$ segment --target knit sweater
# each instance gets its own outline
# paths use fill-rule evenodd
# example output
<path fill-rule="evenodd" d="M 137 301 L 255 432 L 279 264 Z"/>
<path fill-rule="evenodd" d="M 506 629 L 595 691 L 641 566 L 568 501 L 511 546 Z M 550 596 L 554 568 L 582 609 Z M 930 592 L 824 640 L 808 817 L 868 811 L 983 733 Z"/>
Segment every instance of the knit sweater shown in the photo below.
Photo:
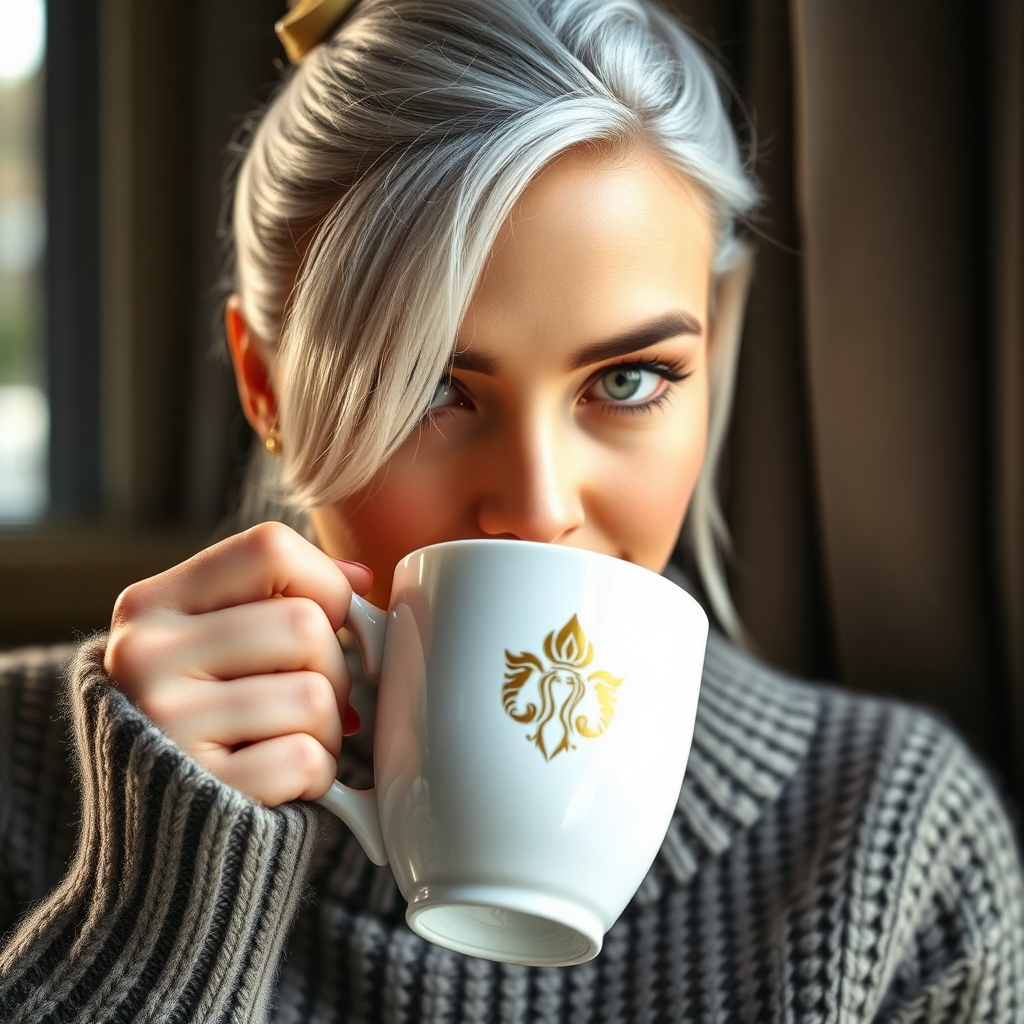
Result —
<path fill-rule="evenodd" d="M 570 968 L 527 969 L 466 957 L 423 941 L 404 924 L 404 904 L 388 869 L 373 866 L 344 827 L 310 803 L 265 809 L 206 773 L 147 720 L 102 672 L 103 636 L 71 649 L 35 649 L 0 655 L 0 992 L 1 1021 L 459 1022 L 712 1021 L 897 1022 L 1024 1021 L 1024 900 L 1020 863 L 1008 821 L 986 775 L 952 732 L 925 712 L 784 678 L 711 633 L 692 749 L 674 817 L 653 868 L 593 962 Z M 365 746 L 346 740 L 341 773 L 356 785 L 370 781 Z"/>

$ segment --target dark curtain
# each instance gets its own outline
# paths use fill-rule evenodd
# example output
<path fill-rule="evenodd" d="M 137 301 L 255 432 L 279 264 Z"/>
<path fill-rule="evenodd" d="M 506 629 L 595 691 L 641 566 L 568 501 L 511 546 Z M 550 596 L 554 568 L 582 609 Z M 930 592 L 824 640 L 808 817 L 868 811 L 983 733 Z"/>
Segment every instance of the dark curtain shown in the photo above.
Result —
<path fill-rule="evenodd" d="M 759 259 L 745 335 L 726 483 L 728 515 L 736 541 L 731 580 L 741 614 L 765 659 L 804 675 L 837 679 L 852 688 L 931 705 L 952 721 L 987 762 L 1024 798 L 1024 5 L 1014 0 L 992 3 L 871 0 L 750 0 L 744 3 L 680 0 L 672 6 L 715 47 L 738 85 L 756 130 L 757 169 L 768 199 L 753 227 Z"/>

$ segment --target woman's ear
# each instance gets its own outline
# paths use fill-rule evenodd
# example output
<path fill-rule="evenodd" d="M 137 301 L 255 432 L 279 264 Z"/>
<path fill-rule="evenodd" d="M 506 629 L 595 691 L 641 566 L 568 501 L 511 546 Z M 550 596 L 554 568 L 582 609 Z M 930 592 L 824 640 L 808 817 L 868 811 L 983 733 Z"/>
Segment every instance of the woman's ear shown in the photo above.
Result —
<path fill-rule="evenodd" d="M 240 299 L 237 294 L 232 294 L 227 301 L 225 312 L 225 329 L 241 405 L 246 418 L 261 440 L 265 441 L 276 423 L 277 415 L 277 406 L 269 371 L 258 343 L 242 313 Z"/>

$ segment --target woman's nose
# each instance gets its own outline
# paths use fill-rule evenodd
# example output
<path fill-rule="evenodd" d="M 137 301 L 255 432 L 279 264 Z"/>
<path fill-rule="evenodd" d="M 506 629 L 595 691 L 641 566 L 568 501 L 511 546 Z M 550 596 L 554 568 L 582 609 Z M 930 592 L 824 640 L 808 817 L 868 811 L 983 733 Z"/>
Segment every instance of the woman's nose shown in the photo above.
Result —
<path fill-rule="evenodd" d="M 584 523 L 584 512 L 581 490 L 582 479 L 580 461 L 573 449 L 570 429 L 534 416 L 501 432 L 488 456 L 488 467 L 483 475 L 484 485 L 479 504 L 478 525 L 485 534 L 548 543 L 562 539 Z"/>

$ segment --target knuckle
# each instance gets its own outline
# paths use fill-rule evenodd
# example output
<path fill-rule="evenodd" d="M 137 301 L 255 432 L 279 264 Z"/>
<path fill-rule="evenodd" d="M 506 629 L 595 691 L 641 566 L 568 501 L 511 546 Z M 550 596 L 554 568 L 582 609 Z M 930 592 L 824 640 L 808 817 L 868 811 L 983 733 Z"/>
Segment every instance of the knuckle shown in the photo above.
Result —
<path fill-rule="evenodd" d="M 255 548 L 256 554 L 274 564 L 285 561 L 294 553 L 298 536 L 290 527 L 278 522 L 268 521 L 257 525 L 249 529 L 246 534 L 246 541 Z"/>
<path fill-rule="evenodd" d="M 338 714 L 336 700 L 333 689 L 325 677 L 314 672 L 303 672 L 298 675 L 295 685 L 295 697 L 301 710 L 311 722 L 320 723 L 326 720 L 329 716 Z"/>
<path fill-rule="evenodd" d="M 313 601 L 307 598 L 290 598 L 287 603 L 288 626 L 289 632 L 302 644 L 314 644 L 322 639 L 325 634 L 325 625 L 329 625 L 322 609 Z"/>
<path fill-rule="evenodd" d="M 155 612 L 143 618 L 114 627 L 109 635 L 104 658 L 104 666 L 108 674 L 120 683 L 134 685 L 163 673 L 180 658 L 184 639 L 181 626 L 176 616 Z"/>
<path fill-rule="evenodd" d="M 122 684 L 131 685 L 142 675 L 147 660 L 143 648 L 144 644 L 140 643 L 140 632 L 138 628 L 122 627 L 113 631 L 108 640 L 104 660 L 106 671 L 111 678 Z"/>
<path fill-rule="evenodd" d="M 136 582 L 123 589 L 115 601 L 112 614 L 112 629 L 117 629 L 137 618 L 143 613 L 146 603 L 144 594 L 145 588 L 142 582 Z"/>
<path fill-rule="evenodd" d="M 335 770 L 330 756 L 324 747 L 313 737 L 305 733 L 293 735 L 289 758 L 293 770 L 305 788 L 312 788 L 322 781 L 327 772 Z"/>

